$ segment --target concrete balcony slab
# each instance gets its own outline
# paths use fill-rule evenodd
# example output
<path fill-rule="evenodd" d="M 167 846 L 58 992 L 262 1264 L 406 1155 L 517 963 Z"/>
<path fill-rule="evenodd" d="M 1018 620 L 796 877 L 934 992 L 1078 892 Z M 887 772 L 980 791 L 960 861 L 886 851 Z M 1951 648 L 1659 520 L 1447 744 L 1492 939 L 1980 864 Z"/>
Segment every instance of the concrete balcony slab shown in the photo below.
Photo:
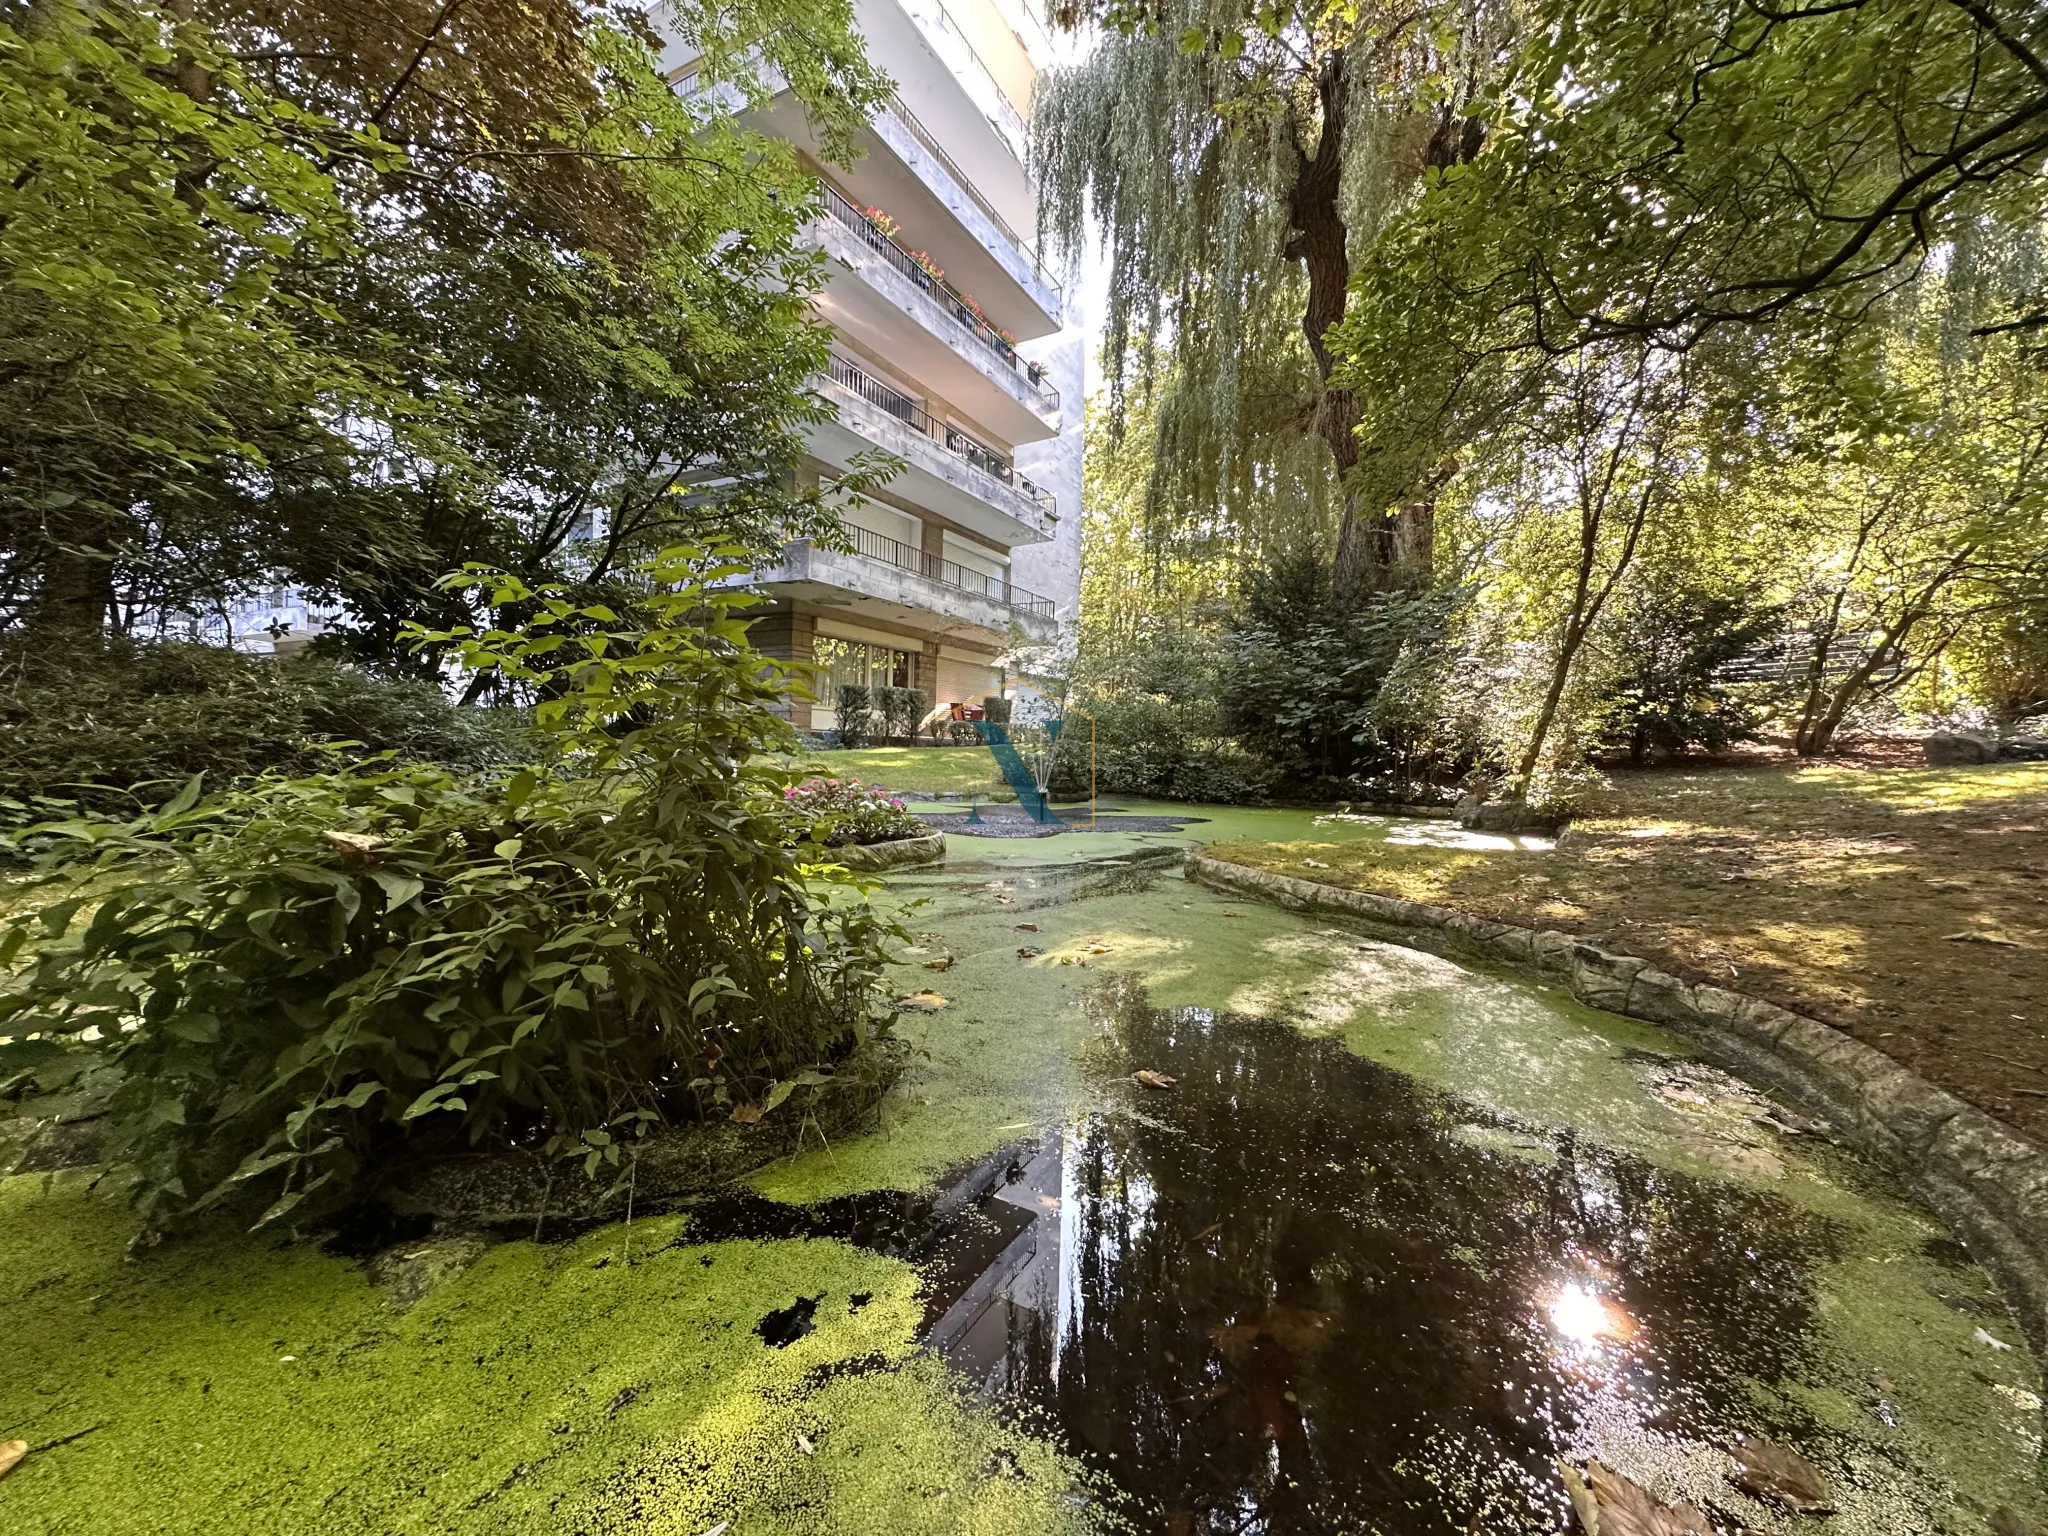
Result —
<path fill-rule="evenodd" d="M 998 438 L 1012 444 L 1047 440 L 1058 435 L 1062 404 L 1056 390 L 998 334 L 945 285 L 932 277 L 853 205 L 827 190 L 827 213 L 812 223 L 808 235 L 831 260 L 829 281 L 819 301 L 820 313 L 838 329 L 903 375 L 934 392 Z"/>
<path fill-rule="evenodd" d="M 858 453 L 878 447 L 904 461 L 905 468 L 888 484 L 890 492 L 1004 548 L 1050 541 L 1055 535 L 1060 514 L 1050 495 L 1013 471 L 993 452 L 924 417 L 922 411 L 880 386 L 861 392 L 864 376 L 835 360 L 833 376 L 820 376 L 812 382 L 817 395 L 836 412 L 834 418 L 805 429 L 810 453 L 835 470 L 846 470 Z M 878 402 L 901 401 L 893 410 Z"/>
<path fill-rule="evenodd" d="M 755 574 L 754 584 L 782 600 L 801 601 L 847 618 L 880 621 L 985 644 L 1002 644 L 1018 633 L 1037 644 L 1052 640 L 1058 625 L 1043 600 L 1035 607 L 976 592 L 878 558 L 823 548 L 805 539 L 786 545 L 780 563 Z"/>

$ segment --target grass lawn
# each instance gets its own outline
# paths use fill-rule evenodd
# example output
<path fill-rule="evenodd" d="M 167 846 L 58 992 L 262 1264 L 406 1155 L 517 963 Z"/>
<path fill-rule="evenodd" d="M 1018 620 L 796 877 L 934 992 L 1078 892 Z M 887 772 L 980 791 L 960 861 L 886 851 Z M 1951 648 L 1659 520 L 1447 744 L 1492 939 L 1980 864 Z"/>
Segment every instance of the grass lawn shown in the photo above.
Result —
<path fill-rule="evenodd" d="M 2048 764 L 1950 769 L 1720 768 L 1624 773 L 1550 853 L 1490 853 L 1376 843 L 1233 843 L 1211 851 L 1261 869 L 1448 906 L 1488 917 L 1578 932 L 1690 978 L 1733 986 L 1832 1023 L 2029 1133 L 2048 1140 Z"/>
<path fill-rule="evenodd" d="M 894 792 L 933 793 L 996 790 L 1004 786 L 992 755 L 985 746 L 935 748 L 886 747 L 820 752 L 811 759 L 823 774 L 879 785 Z"/>

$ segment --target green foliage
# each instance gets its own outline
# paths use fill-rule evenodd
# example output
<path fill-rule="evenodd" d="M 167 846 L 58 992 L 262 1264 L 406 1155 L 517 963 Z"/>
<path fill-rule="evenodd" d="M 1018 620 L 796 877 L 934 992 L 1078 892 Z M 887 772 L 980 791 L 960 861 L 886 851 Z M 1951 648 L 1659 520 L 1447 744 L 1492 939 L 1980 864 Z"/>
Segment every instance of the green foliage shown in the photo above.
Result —
<path fill-rule="evenodd" d="M 1434 170 L 1468 160 L 1483 141 L 1477 104 L 1517 27 L 1517 6 L 1478 0 L 1408 5 L 1182 0 L 1142 8 L 1122 0 L 1077 0 L 1054 11 L 1064 25 L 1101 27 L 1083 61 L 1042 78 L 1032 125 L 1047 234 L 1070 253 L 1088 248 L 1099 230 L 1109 246 L 1104 348 L 1113 424 L 1144 434 L 1153 449 L 1146 475 L 1147 530 L 1164 537 L 1227 530 L 1249 539 L 1329 537 L 1341 561 L 1384 565 L 1341 482 L 1353 465 L 1357 401 L 1333 372 L 1327 337 L 1346 309 L 1349 277 Z M 1125 415 L 1125 387 L 1136 380 L 1145 407 Z"/>
<path fill-rule="evenodd" d="M 1379 594 L 1358 605 L 1338 597 L 1328 560 L 1312 552 L 1292 552 L 1252 577 L 1224 638 L 1227 660 L 1217 679 L 1227 732 L 1284 779 L 1303 786 L 1336 779 L 1389 779 L 1395 788 L 1445 769 L 1428 708 L 1418 706 L 1443 658 L 1441 645 L 1449 598 L 1425 594 Z"/>
<path fill-rule="evenodd" d="M 622 612 L 482 570 L 461 578 L 491 604 L 533 613 L 520 628 L 424 635 L 535 697 L 546 760 L 503 780 L 383 762 L 299 779 L 272 777 L 204 802 L 196 780 L 164 808 L 126 823 L 80 820 L 40 828 L 33 837 L 56 901 L 8 926 L 0 953 L 21 970 L 0 1008 L 8 1032 L 101 1037 L 123 1077 L 109 1108 L 109 1155 L 133 1170 L 137 1203 L 152 1233 L 221 1202 L 264 1204 L 259 1222 L 312 1215 L 360 1193 L 394 1157 L 522 1139 L 598 1171 L 651 1127 L 737 1110 L 742 1118 L 873 1081 L 889 1064 L 888 1019 L 880 988 L 885 924 L 812 883 L 822 852 L 786 807 L 772 756 L 795 746 L 774 706 L 789 678 L 749 647 L 731 580 L 748 568 L 732 552 L 669 551 Z"/>
<path fill-rule="evenodd" d="M 883 735 L 908 741 L 913 739 L 918 726 L 927 710 L 926 697 L 922 691 L 906 687 L 884 686 L 876 691 L 876 710 L 882 722 Z"/>
<path fill-rule="evenodd" d="M 714 533 L 758 537 L 827 519 L 817 492 L 789 489 L 825 335 L 807 311 L 817 260 L 796 243 L 814 181 L 790 149 L 742 123 L 715 90 L 681 100 L 658 70 L 660 39 L 640 6 L 532 0 L 155 3 L 51 0 L 0 26 L 0 619 L 73 635 L 103 631 L 121 607 L 194 612 L 257 580 L 291 580 L 346 604 L 359 654 L 430 673 L 441 657 L 400 643 L 407 622 L 510 621 L 473 610 L 477 594 L 434 588 L 433 577 L 472 558 L 605 593 L 662 543 Z M 889 87 L 865 62 L 845 4 L 704 6 L 682 0 L 665 23 L 707 50 L 700 80 L 757 101 L 788 82 L 827 145 L 842 148 Z M 685 482 L 712 463 L 730 478 L 721 496 L 691 495 Z"/>
<path fill-rule="evenodd" d="M 929 835 L 930 827 L 905 809 L 903 801 L 851 778 L 816 777 L 783 791 L 790 809 L 807 824 L 806 839 L 827 847 L 862 845 Z"/>
<path fill-rule="evenodd" d="M 8 658 L 6 684 L 0 688 L 0 794 L 16 801 L 60 796 L 103 811 L 163 801 L 196 773 L 219 785 L 265 772 L 302 773 L 331 763 L 334 742 L 356 742 L 358 750 L 475 769 L 510 761 L 526 750 L 521 711 L 458 707 L 430 682 L 382 677 L 314 655 L 276 660 L 193 643 L 114 644 L 72 651 L 57 672 L 20 653 Z M 26 811 L 0 812 L 0 822 L 19 821 Z"/>
<path fill-rule="evenodd" d="M 381 166 L 392 151 L 263 91 L 203 27 L 149 7 L 50 0 L 0 20 L 0 446 L 0 617 L 36 617 L 57 627 L 97 630 L 112 599 L 112 550 L 135 551 L 130 581 L 146 600 L 168 584 L 200 597 L 247 573 L 246 542 L 255 532 L 246 490 L 216 481 L 202 491 L 202 466 L 232 461 L 246 474 L 287 455 L 304 467 L 345 465 L 358 451 L 336 424 L 355 414 L 390 417 L 393 399 L 375 373 L 335 344 L 318 302 L 292 288 L 296 272 L 353 255 L 354 224 L 341 189 L 319 162 L 330 153 Z"/>
<path fill-rule="evenodd" d="M 1625 591 L 1615 611 L 1608 643 L 1620 655 L 1623 672 L 1603 687 L 1606 703 L 1597 745 L 1624 753 L 1638 767 L 1654 755 L 1673 755 L 1695 747 L 1716 754 L 1735 742 L 1753 740 L 1775 692 L 1770 686 L 1731 680 L 1725 674 L 1731 664 L 1762 649 L 1783 634 L 1784 611 L 1760 602 L 1754 592 L 1716 593 L 1670 580 L 1637 584 Z"/>
<path fill-rule="evenodd" d="M 851 748 L 867 745 L 880 732 L 879 717 L 869 687 L 861 684 L 842 684 L 837 688 L 835 718 L 840 745 Z"/>

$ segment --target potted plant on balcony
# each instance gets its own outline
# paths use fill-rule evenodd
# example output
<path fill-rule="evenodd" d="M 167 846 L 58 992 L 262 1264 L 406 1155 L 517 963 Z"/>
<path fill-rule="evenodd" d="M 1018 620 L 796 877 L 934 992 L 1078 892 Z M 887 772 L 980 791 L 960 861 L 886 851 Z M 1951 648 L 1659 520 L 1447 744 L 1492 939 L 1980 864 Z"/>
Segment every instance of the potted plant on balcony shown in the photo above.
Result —
<path fill-rule="evenodd" d="M 810 779 L 784 790 L 785 801 L 812 837 L 834 851 L 841 862 L 851 868 L 876 871 L 935 860 L 945 853 L 945 838 L 907 810 L 902 800 L 852 778 L 823 777 Z"/>

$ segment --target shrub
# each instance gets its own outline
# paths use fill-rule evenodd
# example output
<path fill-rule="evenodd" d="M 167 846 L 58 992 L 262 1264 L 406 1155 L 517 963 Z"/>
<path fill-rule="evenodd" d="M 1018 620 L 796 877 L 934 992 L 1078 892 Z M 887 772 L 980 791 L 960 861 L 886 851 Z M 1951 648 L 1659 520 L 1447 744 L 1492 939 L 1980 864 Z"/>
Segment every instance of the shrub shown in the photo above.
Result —
<path fill-rule="evenodd" d="M 1093 715 L 1095 788 L 1098 792 L 1211 803 L 1248 803 L 1266 799 L 1276 778 L 1268 767 L 1216 731 L 1214 701 L 1177 700 L 1164 695 L 1125 691 L 1114 694 L 1086 694 L 1069 716 L 1054 762 L 1052 791 L 1063 798 L 1086 795 L 1090 786 L 1090 720 L 1077 711 Z"/>
<path fill-rule="evenodd" d="M 1242 606 L 1233 617 L 1215 673 L 1225 731 L 1285 781 L 1303 787 L 1387 775 L 1408 781 L 1451 770 L 1438 745 L 1432 683 L 1448 660 L 1444 624 L 1457 592 L 1380 593 L 1353 605 L 1335 596 L 1329 564 L 1313 552 L 1284 555 L 1248 579 Z"/>
<path fill-rule="evenodd" d="M 876 716 L 869 688 L 864 685 L 840 685 L 837 691 L 835 715 L 840 744 L 847 748 L 857 748 L 867 744 L 876 733 Z"/>
<path fill-rule="evenodd" d="M 326 764 L 333 741 L 357 741 L 366 750 L 471 769 L 506 763 L 529 751 L 522 711 L 458 707 L 429 682 L 384 679 L 329 659 L 256 657 L 212 646 L 167 642 L 151 644 L 115 643 L 54 666 L 0 653 L 0 794 L 18 803 L 0 807 L 0 822 L 19 825 L 35 797 L 61 797 L 104 812 L 166 801 L 195 773 L 221 785 L 267 772 L 304 773 Z"/>
<path fill-rule="evenodd" d="M 1674 754 L 1696 746 L 1716 754 L 1735 742 L 1754 739 L 1775 691 L 1771 685 L 1730 681 L 1725 674 L 1730 664 L 1757 651 L 1784 632 L 1784 612 L 1742 593 L 1717 595 L 1692 584 L 1645 582 L 1630 589 L 1616 611 L 1614 645 L 1622 659 L 1622 674 L 1603 687 L 1604 705 L 1593 728 L 1597 750 L 1626 753 L 1632 764 L 1641 765 L 1654 753 Z"/>
<path fill-rule="evenodd" d="M 784 791 L 787 803 L 808 829 L 809 839 L 828 847 L 869 844 L 927 835 L 930 829 L 918 818 L 904 809 L 904 802 L 852 779 L 814 778 Z"/>
<path fill-rule="evenodd" d="M 913 688 L 888 686 L 877 690 L 877 703 L 885 734 L 890 737 L 901 737 L 914 745 L 917 727 L 926 711 L 926 697 L 921 691 Z"/>
<path fill-rule="evenodd" d="M 784 670 L 749 647 L 731 581 L 749 568 L 739 551 L 704 559 L 678 549 L 654 563 L 650 589 L 623 615 L 492 573 L 472 573 L 498 612 L 517 604 L 536 615 L 519 630 L 428 635 L 535 696 L 545 761 L 498 781 L 389 760 L 297 779 L 273 775 L 202 802 L 196 780 L 166 807 L 124 823 L 80 819 L 37 831 L 44 878 L 63 898 L 8 925 L 0 957 L 21 971 L 0 1003 L 0 1029 L 66 1036 L 97 1030 L 122 1074 L 108 1113 L 110 1157 L 130 1167 L 147 1235 L 223 1201 L 262 1203 L 259 1224 L 341 1205 L 399 1156 L 521 1139 L 597 1171 L 652 1126 L 726 1113 L 741 1120 L 874 1080 L 890 1068 L 882 941 L 896 930 L 813 887 L 826 856 L 785 802 L 772 760 L 796 742 L 773 708 L 790 684 Z"/>

